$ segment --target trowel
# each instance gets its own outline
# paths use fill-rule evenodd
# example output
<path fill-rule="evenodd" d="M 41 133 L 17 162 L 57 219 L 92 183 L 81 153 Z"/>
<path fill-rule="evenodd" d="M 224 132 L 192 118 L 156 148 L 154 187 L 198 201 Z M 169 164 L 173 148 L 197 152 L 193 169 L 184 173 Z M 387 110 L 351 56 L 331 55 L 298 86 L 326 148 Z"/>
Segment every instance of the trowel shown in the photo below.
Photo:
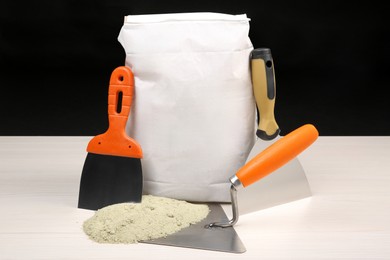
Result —
<path fill-rule="evenodd" d="M 290 162 L 276 170 L 275 174 L 270 175 L 266 177 L 260 182 L 254 184 L 241 192 L 239 199 L 239 209 L 241 214 L 249 213 L 274 206 L 305 198 L 311 196 L 310 187 L 303 168 L 299 161 L 299 158 L 294 158 Z M 274 112 L 276 93 L 276 89 L 274 63 L 270 48 L 256 48 L 251 53 L 250 60 L 253 91 L 258 109 L 259 121 L 258 127 L 256 133 L 257 139 L 247 159 L 247 162 L 280 138 L 280 130 L 275 118 Z"/>
<path fill-rule="evenodd" d="M 238 205 L 239 205 L 237 191 L 252 185 L 284 165 L 294 158 L 313 143 L 318 138 L 318 131 L 313 125 L 309 124 L 302 126 L 285 136 L 281 138 L 261 152 L 253 158 L 241 168 L 229 179 L 231 184 L 230 190 L 232 210 L 232 218 L 229 220 L 220 204 L 212 203 L 208 203 L 210 212 L 204 220 L 166 237 L 152 240 L 140 241 L 144 243 L 191 248 L 236 253 L 244 253 L 246 249 L 233 227 L 237 222 L 239 215 Z"/>

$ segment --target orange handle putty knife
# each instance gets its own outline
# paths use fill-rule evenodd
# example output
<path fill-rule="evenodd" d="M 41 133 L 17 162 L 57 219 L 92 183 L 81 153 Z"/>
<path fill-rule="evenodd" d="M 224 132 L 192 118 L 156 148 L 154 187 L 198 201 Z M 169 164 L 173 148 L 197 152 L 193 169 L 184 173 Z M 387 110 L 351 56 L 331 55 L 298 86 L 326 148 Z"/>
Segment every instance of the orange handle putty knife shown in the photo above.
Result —
<path fill-rule="evenodd" d="M 126 134 L 125 129 L 132 104 L 134 89 L 134 76 L 129 67 L 124 66 L 120 66 L 113 71 L 109 82 L 108 97 L 108 114 L 109 126 L 105 133 L 96 136 L 91 139 L 87 147 L 87 157 L 85 161 L 80 182 L 79 199 L 78 207 L 80 208 L 96 210 L 112 204 L 126 202 L 141 202 L 142 198 L 143 180 L 141 160 L 143 156 L 141 146 L 133 139 Z"/>

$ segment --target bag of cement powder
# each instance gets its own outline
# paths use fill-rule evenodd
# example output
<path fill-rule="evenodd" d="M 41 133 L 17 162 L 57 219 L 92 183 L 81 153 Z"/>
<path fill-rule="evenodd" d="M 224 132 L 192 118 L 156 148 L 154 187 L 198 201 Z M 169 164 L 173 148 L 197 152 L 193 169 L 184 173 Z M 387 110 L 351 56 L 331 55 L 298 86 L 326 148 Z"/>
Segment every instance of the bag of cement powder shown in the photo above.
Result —
<path fill-rule="evenodd" d="M 126 16 L 118 38 L 126 53 L 125 65 L 131 68 L 135 77 L 135 97 L 127 128 L 128 134 L 141 144 L 144 154 L 142 161 L 144 180 L 144 192 L 148 194 L 192 201 L 207 201 L 226 202 L 230 201 L 229 188 L 229 179 L 244 163 L 255 140 L 255 123 L 256 113 L 251 81 L 249 57 L 253 46 L 248 36 L 249 30 L 249 20 L 246 15 L 232 15 L 216 13 L 178 13 L 174 14 L 140 15 Z"/>

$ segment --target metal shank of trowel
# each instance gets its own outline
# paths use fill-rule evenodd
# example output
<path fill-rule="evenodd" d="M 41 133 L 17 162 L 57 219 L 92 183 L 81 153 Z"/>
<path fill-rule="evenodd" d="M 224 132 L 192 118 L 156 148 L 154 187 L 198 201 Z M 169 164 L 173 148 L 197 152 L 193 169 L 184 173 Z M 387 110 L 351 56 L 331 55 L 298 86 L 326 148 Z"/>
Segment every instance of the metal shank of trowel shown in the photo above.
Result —
<path fill-rule="evenodd" d="M 232 208 L 232 219 L 227 222 L 216 222 L 206 225 L 207 228 L 216 227 L 223 227 L 221 228 L 231 227 L 237 223 L 239 216 L 238 208 L 237 195 L 237 189 L 241 187 L 242 187 L 241 181 L 240 181 L 236 175 L 235 175 L 229 179 L 232 184 L 230 188 L 230 192 Z"/>

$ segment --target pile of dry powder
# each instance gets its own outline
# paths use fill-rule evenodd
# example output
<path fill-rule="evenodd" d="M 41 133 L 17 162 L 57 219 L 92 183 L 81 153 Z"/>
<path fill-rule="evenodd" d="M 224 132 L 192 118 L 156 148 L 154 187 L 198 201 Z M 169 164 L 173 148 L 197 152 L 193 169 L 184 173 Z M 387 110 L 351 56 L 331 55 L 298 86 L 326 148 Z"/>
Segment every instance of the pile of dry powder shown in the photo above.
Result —
<path fill-rule="evenodd" d="M 165 237 L 202 220 L 208 215 L 209 209 L 207 205 L 201 204 L 192 204 L 185 201 L 147 195 L 142 196 L 142 203 L 123 203 L 111 205 L 103 208 L 97 211 L 94 216 L 84 222 L 83 227 L 85 233 L 93 240 L 100 243 L 136 243 L 140 241 Z"/>

